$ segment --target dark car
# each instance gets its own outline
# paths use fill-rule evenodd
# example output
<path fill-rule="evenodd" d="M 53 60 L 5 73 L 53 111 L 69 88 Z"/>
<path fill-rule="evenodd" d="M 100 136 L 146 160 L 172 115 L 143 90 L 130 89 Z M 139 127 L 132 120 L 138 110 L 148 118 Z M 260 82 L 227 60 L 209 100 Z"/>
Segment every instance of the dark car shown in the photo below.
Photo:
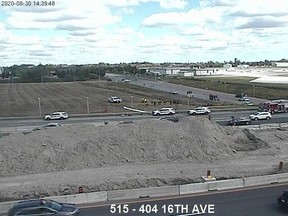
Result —
<path fill-rule="evenodd" d="M 251 119 L 247 117 L 233 117 L 232 115 L 231 120 L 228 121 L 228 125 L 232 126 L 235 125 L 233 126 L 240 125 L 250 125 L 251 123 Z"/>
<path fill-rule="evenodd" d="M 179 122 L 179 119 L 177 117 L 171 116 L 173 117 L 160 117 L 159 120 L 164 120 L 171 121 L 175 123 L 175 122 Z"/>
<path fill-rule="evenodd" d="M 278 197 L 277 201 L 279 206 L 280 206 L 288 210 L 288 190 L 284 190 L 282 194 Z"/>
<path fill-rule="evenodd" d="M 21 201 L 17 203 L 9 210 L 8 215 L 9 216 L 22 216 L 26 215 L 33 216 L 35 215 L 40 216 L 48 215 L 59 216 L 68 216 L 66 215 L 74 216 L 79 215 L 79 210 L 74 204 L 62 203 L 46 199 L 33 199 L 29 200 Z"/>
<path fill-rule="evenodd" d="M 245 93 L 238 93 L 240 94 L 236 94 L 235 97 L 240 98 L 247 97 L 247 94 Z"/>

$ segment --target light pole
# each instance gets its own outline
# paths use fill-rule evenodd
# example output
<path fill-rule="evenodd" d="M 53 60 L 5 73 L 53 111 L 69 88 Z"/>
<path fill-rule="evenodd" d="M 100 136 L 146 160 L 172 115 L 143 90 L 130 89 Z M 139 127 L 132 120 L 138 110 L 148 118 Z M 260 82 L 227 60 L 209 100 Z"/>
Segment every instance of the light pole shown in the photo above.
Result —
<path fill-rule="evenodd" d="M 131 96 L 131 108 L 133 108 L 133 96 Z"/>
<path fill-rule="evenodd" d="M 188 101 L 188 110 L 190 106 L 189 102 L 190 103 L 189 101 L 192 96 L 193 98 L 193 94 L 192 91 L 187 91 Z"/>
<path fill-rule="evenodd" d="M 87 109 L 87 114 L 91 113 L 90 112 L 89 107 L 89 97 L 86 97 L 86 101 Z"/>
<path fill-rule="evenodd" d="M 227 90 L 226 82 L 224 82 L 225 88 L 225 92 L 226 94 Z"/>
<path fill-rule="evenodd" d="M 41 100 L 39 96 L 38 101 L 39 113 L 41 117 L 42 115 L 41 104 Z"/>
<path fill-rule="evenodd" d="M 255 87 L 257 86 L 253 85 L 253 97 L 257 96 L 256 95 L 256 92 Z"/>

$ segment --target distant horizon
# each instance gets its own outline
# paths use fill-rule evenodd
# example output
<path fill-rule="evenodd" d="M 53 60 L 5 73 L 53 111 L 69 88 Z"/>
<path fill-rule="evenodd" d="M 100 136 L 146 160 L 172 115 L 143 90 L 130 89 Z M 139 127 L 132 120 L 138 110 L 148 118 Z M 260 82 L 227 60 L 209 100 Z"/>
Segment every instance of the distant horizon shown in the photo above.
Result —
<path fill-rule="evenodd" d="M 116 64 L 128 62 L 178 62 L 182 63 L 189 62 L 222 62 L 236 58 L 246 62 L 258 62 L 267 59 L 288 59 L 288 45 L 287 41 L 288 29 L 288 0 L 277 0 L 277 4 L 270 0 L 137 0 L 107 0 L 87 1 L 56 0 L 54 1 L 45 1 L 48 5 L 32 5 L 26 5 L 20 6 L 14 5 L 8 6 L 3 0 L 0 10 L 0 66 L 25 64 L 42 65 L 51 64 L 98 64 L 94 62 L 109 62 L 109 64 Z"/>
<path fill-rule="evenodd" d="M 57 65 L 55 66 L 64 65 L 70 66 L 73 65 L 92 65 L 107 64 L 111 65 L 132 64 L 145 64 L 143 63 L 150 64 L 196 64 L 207 63 L 211 61 L 215 63 L 217 62 L 221 64 L 230 64 L 230 62 L 234 62 L 233 60 L 220 62 L 221 61 L 216 61 L 208 60 L 210 61 L 202 62 L 156 62 L 158 63 L 152 62 L 141 61 L 139 62 L 121 62 L 115 63 L 103 62 L 93 63 L 75 64 L 70 64 L 62 63 L 56 64 L 50 63 L 52 64 L 47 64 L 37 63 L 39 64 L 25 63 L 16 64 L 5 66 L 1 66 L 0 64 L 0 68 L 3 67 L 8 67 L 26 65 L 31 65 L 36 66 L 41 65 L 45 66 L 46 65 Z M 268 59 L 257 61 L 248 61 L 244 63 L 256 63 L 265 62 L 266 60 L 272 63 L 272 62 L 275 63 L 281 62 L 288 63 L 288 59 L 285 59 L 283 58 L 279 60 L 268 60 Z M 244 62 L 240 60 L 240 59 L 238 60 L 242 62 Z"/>

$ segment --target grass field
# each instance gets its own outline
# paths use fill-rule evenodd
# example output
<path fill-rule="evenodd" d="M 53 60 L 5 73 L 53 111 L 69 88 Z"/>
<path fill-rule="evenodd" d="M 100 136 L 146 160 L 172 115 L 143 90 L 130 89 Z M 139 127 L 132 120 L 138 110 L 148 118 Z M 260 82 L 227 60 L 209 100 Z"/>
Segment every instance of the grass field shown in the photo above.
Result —
<path fill-rule="evenodd" d="M 136 108 L 149 111 L 164 106 L 171 106 L 179 109 L 183 108 L 187 109 L 187 99 L 178 98 L 180 103 L 170 105 L 170 100 L 174 100 L 174 96 L 168 93 L 164 92 L 132 85 L 128 83 L 119 83 L 103 81 L 92 81 L 90 82 L 42 83 L 26 83 L 0 84 L 0 116 L 4 117 L 15 116 L 40 116 L 39 99 L 40 97 L 41 111 L 42 115 L 48 113 L 55 111 L 65 111 L 71 114 L 84 114 L 88 112 L 87 107 L 87 98 L 88 96 L 89 109 L 89 113 L 116 112 L 125 112 L 123 106 L 133 107 Z M 123 98 L 123 103 L 119 104 L 112 104 L 107 101 L 107 98 L 113 96 L 118 96 Z M 190 101 L 191 106 L 203 103 L 204 102 L 194 99 Z M 150 104 L 154 100 L 166 100 L 169 102 L 163 103 Z M 148 103 L 141 103 L 142 98 L 148 99 Z"/>
<path fill-rule="evenodd" d="M 266 99 L 288 99 L 288 85 L 282 84 L 255 83 L 248 82 L 256 78 L 248 77 L 201 77 L 193 79 L 189 78 L 174 79 L 170 79 L 169 82 L 185 85 L 198 88 L 203 88 L 203 89 L 207 88 L 211 90 L 230 93 L 233 94 L 237 94 L 243 92 L 247 93 L 249 97 L 254 97 Z"/>

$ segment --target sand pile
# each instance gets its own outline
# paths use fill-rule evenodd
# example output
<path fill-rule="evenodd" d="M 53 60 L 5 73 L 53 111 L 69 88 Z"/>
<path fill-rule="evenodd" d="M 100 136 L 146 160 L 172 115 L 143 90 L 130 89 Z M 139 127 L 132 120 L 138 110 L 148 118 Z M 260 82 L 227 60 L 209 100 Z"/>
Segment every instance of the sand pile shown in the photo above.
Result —
<path fill-rule="evenodd" d="M 63 126 L 58 128 L 35 131 L 25 135 L 21 133 L 14 133 L 4 137 L 0 138 L 0 176 L 5 177 L 65 170 L 77 170 L 81 169 L 130 164 L 180 162 L 191 163 L 195 162 L 200 163 L 211 163 L 233 158 L 235 153 L 239 151 L 251 151 L 263 148 L 269 148 L 268 144 L 251 133 L 247 130 L 243 130 L 227 127 L 222 127 L 206 118 L 182 117 L 179 122 L 175 123 L 165 120 L 144 120 L 126 124 L 95 126 L 87 124 L 83 125 L 80 124 Z"/>

